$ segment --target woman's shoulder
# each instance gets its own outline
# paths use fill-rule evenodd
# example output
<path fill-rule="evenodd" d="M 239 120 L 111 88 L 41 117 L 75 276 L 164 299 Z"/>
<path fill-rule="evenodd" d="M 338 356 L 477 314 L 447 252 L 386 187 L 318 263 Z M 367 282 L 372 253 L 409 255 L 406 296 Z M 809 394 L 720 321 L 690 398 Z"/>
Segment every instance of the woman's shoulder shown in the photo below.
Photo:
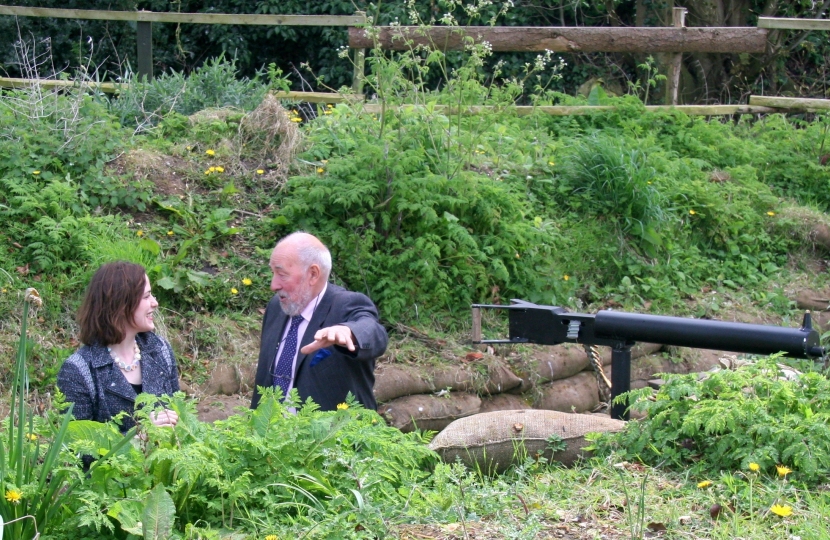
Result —
<path fill-rule="evenodd" d="M 136 341 L 142 353 L 159 354 L 167 364 L 174 364 L 175 360 L 171 344 L 164 338 L 152 332 L 144 332 L 136 335 Z"/>
<path fill-rule="evenodd" d="M 136 335 L 136 341 L 140 348 L 154 349 L 165 348 L 170 348 L 171 346 L 169 342 L 164 338 L 152 332 L 143 332 Z"/>

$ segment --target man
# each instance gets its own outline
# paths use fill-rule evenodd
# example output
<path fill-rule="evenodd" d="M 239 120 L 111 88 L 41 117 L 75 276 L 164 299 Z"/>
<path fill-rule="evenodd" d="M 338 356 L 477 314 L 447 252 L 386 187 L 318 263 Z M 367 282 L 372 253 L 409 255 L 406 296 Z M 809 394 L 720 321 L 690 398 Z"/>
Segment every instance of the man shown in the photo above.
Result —
<path fill-rule="evenodd" d="M 328 282 L 332 264 L 330 252 L 319 239 L 308 233 L 296 232 L 280 240 L 272 252 L 269 265 L 273 274 L 271 289 L 276 293 L 267 306 L 263 322 L 260 352 L 251 407 L 255 409 L 261 397 L 257 387 L 279 386 L 285 395 L 293 388 L 297 388 L 302 402 L 310 397 L 324 410 L 332 410 L 345 401 L 349 391 L 366 408 L 377 409 L 373 392 L 375 359 L 386 351 L 388 335 L 378 321 L 378 313 L 372 301 L 363 294 L 352 292 Z"/>

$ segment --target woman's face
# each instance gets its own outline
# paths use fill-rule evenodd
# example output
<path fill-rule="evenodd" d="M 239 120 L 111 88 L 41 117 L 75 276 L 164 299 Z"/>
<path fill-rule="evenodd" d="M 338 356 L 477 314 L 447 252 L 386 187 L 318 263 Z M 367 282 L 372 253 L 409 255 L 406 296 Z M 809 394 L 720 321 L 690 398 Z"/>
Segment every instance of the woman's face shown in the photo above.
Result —
<path fill-rule="evenodd" d="M 155 298 L 151 293 L 151 286 L 148 278 L 145 274 L 145 285 L 143 294 L 137 307 L 133 314 L 133 318 L 132 325 L 134 330 L 138 333 L 155 330 L 153 318 L 155 309 L 159 306 Z"/>

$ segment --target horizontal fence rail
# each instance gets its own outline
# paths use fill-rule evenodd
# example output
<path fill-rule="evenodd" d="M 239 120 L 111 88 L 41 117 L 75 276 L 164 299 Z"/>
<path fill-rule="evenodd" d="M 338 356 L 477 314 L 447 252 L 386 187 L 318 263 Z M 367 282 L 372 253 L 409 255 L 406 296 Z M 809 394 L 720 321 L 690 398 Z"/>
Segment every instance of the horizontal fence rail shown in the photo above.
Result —
<path fill-rule="evenodd" d="M 227 14 L 130 11 L 86 10 L 72 9 L 23 7 L 0 5 L 0 15 L 98 20 L 129 21 L 145 22 L 241 25 L 330 26 L 352 26 L 364 24 L 366 20 L 363 15 L 282 15 L 260 14 Z"/>
<path fill-rule="evenodd" d="M 437 105 L 434 110 L 443 114 L 457 114 L 475 115 L 496 110 L 508 110 L 514 112 L 518 116 L 526 116 L 539 113 L 555 116 L 576 116 L 610 112 L 616 110 L 616 106 L 519 106 L 505 107 L 477 106 L 459 107 Z M 790 107 L 783 109 L 776 107 L 745 105 L 652 105 L 643 107 L 648 112 L 668 112 L 677 111 L 692 116 L 718 116 L 740 114 L 753 114 L 791 112 L 802 112 L 796 107 Z M 369 104 L 363 105 L 363 111 L 372 114 L 379 114 L 383 108 L 382 104 Z M 406 105 L 392 106 L 386 105 L 385 110 L 411 108 L 415 105 Z"/>
<path fill-rule="evenodd" d="M 809 30 L 819 30 L 830 31 L 830 19 L 809 19 L 787 18 L 759 17 L 757 25 L 759 28 L 776 29 Z"/>
<path fill-rule="evenodd" d="M 753 27 L 509 27 L 470 26 L 459 27 L 413 27 L 391 26 L 378 28 L 378 42 L 383 49 L 407 50 L 417 44 L 442 50 L 463 50 L 466 46 L 466 40 L 471 38 L 477 43 L 487 42 L 493 51 L 506 52 L 528 51 L 579 52 L 641 52 L 646 53 L 669 52 L 744 53 L 763 53 L 767 47 L 768 30 Z M 351 27 L 349 31 L 349 48 L 372 48 L 375 42 L 364 29 Z"/>
<path fill-rule="evenodd" d="M 31 79 L 0 77 L 0 88 L 27 88 L 36 85 L 49 90 L 60 89 L 80 88 L 84 87 L 106 93 L 115 94 L 130 85 L 126 83 L 103 82 L 42 79 Z M 363 101 L 365 97 L 361 94 L 344 94 L 328 92 L 311 92 L 297 91 L 283 92 L 273 92 L 275 98 L 292 101 L 316 103 L 337 103 Z"/>
<path fill-rule="evenodd" d="M 678 111 L 691 116 L 714 116 L 752 114 L 823 112 L 830 111 L 830 99 L 796 98 L 764 96 L 749 96 L 749 104 L 725 105 L 654 105 L 644 106 L 645 111 L 658 112 Z M 555 116 L 586 115 L 614 111 L 616 106 L 559 105 L 553 106 L 475 106 L 460 107 L 445 105 L 435 105 L 434 110 L 442 114 L 453 114 L 457 113 L 473 115 L 495 110 L 510 110 L 518 116 L 526 116 L 537 113 Z M 326 92 L 298 92 L 273 92 L 274 98 L 295 102 L 323 103 L 327 104 L 348 103 L 359 104 L 362 112 L 370 114 L 379 114 L 385 107 L 379 103 L 363 103 L 365 96 L 361 94 L 345 94 Z M 28 79 L 0 77 L 0 88 L 25 88 L 37 85 L 47 89 L 88 88 L 107 93 L 116 93 L 129 85 L 125 83 L 83 82 L 64 80 Z M 401 105 L 385 106 L 386 110 L 398 110 L 424 106 L 405 104 Z"/>

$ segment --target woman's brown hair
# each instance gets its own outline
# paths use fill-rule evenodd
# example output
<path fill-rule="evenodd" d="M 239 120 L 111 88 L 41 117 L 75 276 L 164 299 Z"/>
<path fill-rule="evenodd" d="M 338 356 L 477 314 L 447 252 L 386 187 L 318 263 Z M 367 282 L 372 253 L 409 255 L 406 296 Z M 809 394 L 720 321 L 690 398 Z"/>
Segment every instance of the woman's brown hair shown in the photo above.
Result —
<path fill-rule="evenodd" d="M 99 344 L 105 346 L 119 343 L 125 338 L 125 330 L 132 322 L 133 315 L 145 290 L 145 269 L 140 265 L 122 261 L 117 261 L 102 265 L 93 275 L 80 308 L 77 314 L 77 321 L 80 327 L 80 341 L 86 345 Z"/>

